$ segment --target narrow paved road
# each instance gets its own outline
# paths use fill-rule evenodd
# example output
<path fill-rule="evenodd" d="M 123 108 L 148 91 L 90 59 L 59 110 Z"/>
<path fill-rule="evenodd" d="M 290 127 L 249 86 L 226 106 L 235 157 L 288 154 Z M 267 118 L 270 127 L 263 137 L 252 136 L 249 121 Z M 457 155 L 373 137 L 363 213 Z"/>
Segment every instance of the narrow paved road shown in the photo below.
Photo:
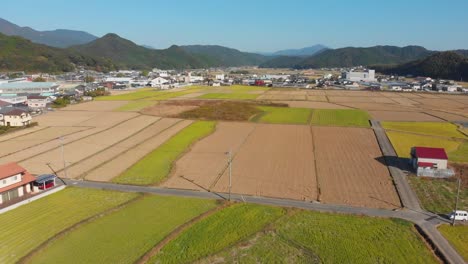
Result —
<path fill-rule="evenodd" d="M 403 207 L 407 208 L 411 210 L 420 211 L 422 210 L 420 206 L 419 201 L 415 193 L 410 186 L 407 179 L 405 174 L 400 168 L 405 167 L 404 161 L 400 160 L 397 155 L 391 143 L 386 134 L 379 121 L 371 120 L 371 124 L 388 167 L 391 175 L 394 180 L 396 188 L 400 198 Z"/>
<path fill-rule="evenodd" d="M 231 200 L 258 204 L 299 208 L 303 209 L 323 212 L 365 215 L 376 217 L 393 218 L 401 218 L 412 222 L 418 225 L 434 243 L 437 248 L 450 264 L 464 263 L 463 259 L 440 234 L 436 229 L 436 225 L 443 223 L 449 223 L 449 221 L 437 215 L 421 210 L 412 210 L 406 209 L 394 211 L 390 210 L 356 207 L 340 205 L 324 204 L 313 202 L 307 202 L 295 200 L 271 198 L 236 194 L 231 194 Z M 156 194 L 160 195 L 177 196 L 196 198 L 215 199 L 228 199 L 228 194 L 224 193 L 220 193 L 199 191 L 176 189 L 170 189 L 158 187 L 140 186 L 127 185 L 102 182 L 96 182 L 76 180 L 65 180 L 67 185 L 80 187 L 121 191 L 128 192 L 135 192 Z"/>

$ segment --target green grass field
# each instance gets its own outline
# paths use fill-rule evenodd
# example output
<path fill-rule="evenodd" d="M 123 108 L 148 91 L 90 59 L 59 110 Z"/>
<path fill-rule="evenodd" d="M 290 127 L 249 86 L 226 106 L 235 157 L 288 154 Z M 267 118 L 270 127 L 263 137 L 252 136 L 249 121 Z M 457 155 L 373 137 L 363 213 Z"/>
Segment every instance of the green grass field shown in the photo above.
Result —
<path fill-rule="evenodd" d="M 124 208 L 109 215 L 98 219 L 54 241 L 31 259 L 31 263 L 133 263 L 150 250 L 174 229 L 193 218 L 208 210 L 215 208 L 217 203 L 213 200 L 194 199 L 175 197 L 149 196 L 145 197 L 130 204 Z"/>
<path fill-rule="evenodd" d="M 252 121 L 264 123 L 283 124 L 308 124 L 312 113 L 312 109 L 302 108 L 295 108 L 277 107 L 273 107 L 263 106 L 258 108 L 264 112 L 253 118 Z"/>
<path fill-rule="evenodd" d="M 459 254 L 463 257 L 466 262 L 468 262 L 468 226 L 464 225 L 452 226 L 446 225 L 442 225 L 438 227 L 438 229 L 447 240 L 455 247 Z"/>
<path fill-rule="evenodd" d="M 284 214 L 283 208 L 262 206 L 249 204 L 235 204 L 216 213 L 198 222 L 175 239 L 162 248 L 159 254 L 152 258 L 149 263 L 189 263 L 218 252 L 224 248 L 232 246 L 239 241 L 247 238 L 253 235 Z"/>
<path fill-rule="evenodd" d="M 364 127 L 370 127 L 369 121 L 370 117 L 368 113 L 362 110 L 348 109 L 315 109 L 312 115 L 311 124 L 315 125 L 336 126 L 341 126 Z"/>
<path fill-rule="evenodd" d="M 317 256 L 322 263 L 437 263 L 435 258 L 415 230 L 411 223 L 401 220 L 382 219 L 369 217 L 321 213 L 302 211 L 290 217 L 281 219 L 276 225 L 277 234 L 287 241 L 292 241 L 296 245 L 302 247 L 312 255 Z M 270 250 L 275 250 L 273 245 Z"/>
<path fill-rule="evenodd" d="M 416 133 L 426 135 L 440 136 L 445 137 L 462 138 L 466 138 L 466 136 L 457 130 L 457 126 L 450 123 L 438 122 L 381 122 L 382 126 L 386 129 L 398 131 Z"/>
<path fill-rule="evenodd" d="M 151 106 L 156 103 L 155 102 L 149 101 L 135 100 L 137 101 L 132 101 L 116 109 L 118 111 L 139 111 L 147 107 Z"/>
<path fill-rule="evenodd" d="M 456 150 L 449 153 L 448 152 L 449 160 L 456 162 L 468 162 L 468 141 L 465 141 L 461 143 Z"/>
<path fill-rule="evenodd" d="M 206 93 L 208 94 L 204 94 L 196 98 L 203 99 L 223 99 L 242 100 L 252 100 L 256 99 L 259 95 L 259 94 L 237 93 Z"/>
<path fill-rule="evenodd" d="M 448 214 L 453 210 L 457 185 L 456 181 L 443 179 L 433 179 L 410 176 L 408 178 L 412 187 L 415 191 L 424 209 L 431 212 L 441 214 Z M 462 188 L 460 193 L 459 200 L 460 208 L 468 208 L 468 188 Z"/>
<path fill-rule="evenodd" d="M 255 235 L 204 259 L 199 263 L 211 263 L 215 262 L 238 263 L 439 263 L 414 228 L 412 224 L 403 220 L 377 218 L 339 214 L 331 214 L 297 210 L 293 209 L 285 216 L 270 225 L 264 230 Z"/>
<path fill-rule="evenodd" d="M 124 203 L 138 196 L 138 194 L 107 191 L 70 187 L 64 190 L 0 215 L 0 263 L 13 263 L 17 261 L 39 245 L 63 230 L 83 220 Z"/>
<path fill-rule="evenodd" d="M 302 249 L 283 239 L 274 232 L 270 231 L 266 232 L 260 232 L 252 238 L 246 241 L 243 241 L 232 247 L 222 251 L 219 253 L 196 262 L 201 264 L 220 263 L 233 263 L 250 263 L 254 264 L 259 263 L 320 263 L 319 258 Z"/>
<path fill-rule="evenodd" d="M 165 179 L 169 174 L 173 164 L 177 159 L 191 144 L 213 132 L 215 128 L 215 122 L 209 121 L 197 121 L 182 130 L 156 149 L 135 164 L 121 175 L 112 180 L 114 182 L 119 183 L 141 185 L 148 185 L 157 183 Z"/>
<path fill-rule="evenodd" d="M 450 153 L 457 151 L 460 144 L 460 142 L 448 139 L 436 138 L 429 136 L 416 135 L 393 131 L 387 131 L 386 133 L 399 157 L 410 158 L 410 153 L 411 147 L 418 146 L 433 147 L 444 148 L 449 155 L 450 160 Z"/>

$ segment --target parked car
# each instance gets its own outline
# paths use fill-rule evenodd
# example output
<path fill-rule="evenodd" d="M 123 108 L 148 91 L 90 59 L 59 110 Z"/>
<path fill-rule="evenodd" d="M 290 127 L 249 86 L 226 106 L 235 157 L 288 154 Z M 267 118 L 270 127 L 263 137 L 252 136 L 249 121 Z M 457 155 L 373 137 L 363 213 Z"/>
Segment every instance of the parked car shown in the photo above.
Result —
<path fill-rule="evenodd" d="M 457 210 L 457 211 L 450 213 L 449 216 L 450 220 L 453 220 L 455 216 L 455 220 L 466 221 L 468 220 L 468 212 L 466 211 Z"/>

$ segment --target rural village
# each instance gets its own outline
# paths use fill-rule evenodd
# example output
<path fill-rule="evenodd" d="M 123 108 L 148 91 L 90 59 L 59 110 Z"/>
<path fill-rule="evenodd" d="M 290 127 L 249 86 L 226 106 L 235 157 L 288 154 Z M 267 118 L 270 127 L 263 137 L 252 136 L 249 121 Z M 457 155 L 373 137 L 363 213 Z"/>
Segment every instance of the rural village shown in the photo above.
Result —
<path fill-rule="evenodd" d="M 468 49 L 462 49 L 465 36 L 453 36 L 458 26 L 446 14 L 464 23 L 463 4 L 447 13 L 444 3 L 364 3 L 341 3 L 334 6 L 326 1 L 294 1 L 280 6 L 275 3 L 207 2 L 200 3 L 143 1 L 138 3 L 95 1 L 91 7 L 84 3 L 53 4 L 48 1 L 1 5 L 5 11 L 0 20 L 0 263 L 211 263 L 468 263 L 468 56 Z M 68 29 L 43 30 L 58 25 L 53 20 L 59 21 L 60 28 L 82 28 L 90 32 Z M 426 17 L 437 10 L 440 26 Z M 51 18 L 30 13 L 47 8 Z M 325 44 L 294 48 L 320 39 Z M 9 21 L 19 20 L 23 27 Z M 397 19 L 391 10 L 399 10 Z"/>

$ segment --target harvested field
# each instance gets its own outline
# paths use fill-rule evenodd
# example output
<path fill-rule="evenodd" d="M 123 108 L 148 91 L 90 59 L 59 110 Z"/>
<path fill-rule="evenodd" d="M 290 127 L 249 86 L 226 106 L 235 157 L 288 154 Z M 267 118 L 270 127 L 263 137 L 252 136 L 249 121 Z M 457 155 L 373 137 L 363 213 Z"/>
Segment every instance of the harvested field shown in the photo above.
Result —
<path fill-rule="evenodd" d="M 138 116 L 138 117 L 131 119 L 116 126 L 64 146 L 65 158 L 68 163 L 73 164 L 82 160 L 106 148 L 111 146 L 124 139 L 138 132 L 157 120 L 157 117 L 145 116 Z M 63 167 L 62 154 L 60 147 L 56 149 L 51 150 L 21 162 L 22 165 L 34 174 L 39 174 L 50 170 L 47 165 L 49 162 L 51 167 L 57 170 L 61 169 Z"/>
<path fill-rule="evenodd" d="M 445 122 L 383 122 L 382 125 L 386 130 L 390 130 L 404 132 L 415 133 L 424 135 L 428 135 L 444 137 L 451 138 L 457 138 L 468 139 L 465 135 L 459 131 L 457 126 L 453 124 Z"/>
<path fill-rule="evenodd" d="M 119 111 L 135 111 L 135 112 L 145 108 L 151 106 L 155 104 L 155 102 L 151 101 L 135 100 L 137 101 L 131 101 L 126 104 L 119 107 L 114 110 Z M 113 101 L 102 101 L 105 102 L 115 102 Z"/>
<path fill-rule="evenodd" d="M 55 140 L 61 136 L 65 136 L 81 131 L 90 129 L 86 127 L 46 127 L 38 131 L 13 138 L 5 139 L 2 137 L 0 137 L 0 150 L 1 148 L 0 158 L 11 154 L 43 143 L 48 141 Z"/>
<path fill-rule="evenodd" d="M 317 196 L 317 189 L 314 162 L 313 146 L 310 127 L 298 125 L 261 125 L 259 124 L 241 147 L 233 159 L 232 178 L 232 192 L 236 193 L 272 197 L 277 197 L 301 200 L 315 200 Z M 224 192 L 228 192 L 228 173 L 226 170 L 214 187 L 214 191 Z"/>
<path fill-rule="evenodd" d="M 468 122 L 468 117 L 460 115 L 450 113 L 439 111 L 424 111 L 429 114 L 451 122 L 460 121 L 464 122 Z"/>
<path fill-rule="evenodd" d="M 312 128 L 314 140 L 317 166 L 318 182 L 320 190 L 320 200 L 325 203 L 342 204 L 364 207 L 381 208 L 396 208 L 400 207 L 400 203 L 390 175 L 388 169 L 383 161 L 382 155 L 374 134 L 372 130 L 359 128 L 317 127 Z"/>
<path fill-rule="evenodd" d="M 96 111 L 100 112 L 107 111 L 111 111 L 124 105 L 128 103 L 127 101 L 92 101 L 88 102 L 85 102 L 68 106 L 59 110 L 63 111 Z"/>
<path fill-rule="evenodd" d="M 386 98 L 370 97 L 363 97 L 343 96 L 328 96 L 329 102 L 334 103 L 366 103 L 370 102 L 377 103 L 395 103 L 390 99 Z"/>
<path fill-rule="evenodd" d="M 124 172 L 134 164 L 165 142 L 174 135 L 191 123 L 191 121 L 185 121 L 174 119 L 164 119 L 159 122 L 168 126 L 166 129 L 161 129 L 159 133 L 154 137 L 135 147 L 130 149 L 117 157 L 88 172 L 85 177 L 87 180 L 100 181 L 108 181 L 118 176 Z"/>
<path fill-rule="evenodd" d="M 421 103 L 419 103 L 413 100 L 406 98 L 392 98 L 392 100 L 398 104 L 406 106 L 408 106 L 412 107 L 417 105 Z"/>
<path fill-rule="evenodd" d="M 181 157 L 175 164 L 170 177 L 161 186 L 172 188 L 179 188 L 200 190 L 205 189 L 210 189 L 212 184 L 214 184 L 219 176 L 224 172 L 227 167 L 227 161 L 226 151 L 231 150 L 235 156 L 247 137 L 254 129 L 256 125 L 249 123 L 241 123 L 219 122 L 214 133 L 196 143 L 187 154 Z"/>
<path fill-rule="evenodd" d="M 464 104 L 453 100 L 436 98 L 438 99 L 414 99 L 414 101 L 416 101 L 422 104 L 422 107 L 426 108 L 437 109 L 459 109 L 465 107 L 465 105 Z"/>
<path fill-rule="evenodd" d="M 436 117 L 424 113 L 418 112 L 414 112 L 392 111 L 369 111 L 369 113 L 372 117 L 374 119 L 380 121 L 408 121 L 431 122 L 437 122 L 444 121 Z"/>
<path fill-rule="evenodd" d="M 390 104 L 370 103 L 351 103 L 348 102 L 344 103 L 340 103 L 340 105 L 343 105 L 352 108 L 367 110 L 372 110 L 391 111 L 419 111 L 420 109 L 414 107 L 406 106 L 395 104 Z"/>
<path fill-rule="evenodd" d="M 322 109 L 349 109 L 348 107 L 326 102 L 320 102 L 300 101 L 280 101 L 277 103 L 281 103 L 288 104 L 290 108 L 291 107 L 298 108 L 303 108 Z"/>
<path fill-rule="evenodd" d="M 118 157 L 119 155 L 129 151 L 132 149 L 137 147 L 142 144 L 146 144 L 163 131 L 178 122 L 180 120 L 174 119 L 161 119 L 137 133 L 126 139 L 121 141 L 114 145 L 97 153 L 94 155 L 72 166 L 67 169 L 68 176 L 72 178 L 81 178 L 86 177 L 86 172 L 91 171 L 106 163 Z"/>
<path fill-rule="evenodd" d="M 286 94 L 264 94 L 260 96 L 256 99 L 263 100 L 306 100 L 306 95 L 296 95 L 290 94 L 292 95 Z"/>
<path fill-rule="evenodd" d="M 155 105 L 142 109 L 141 112 L 143 114 L 157 116 L 163 117 L 168 116 L 172 116 L 177 115 L 183 112 L 198 108 L 198 105 L 180 104 L 181 105 L 175 104 L 165 103 L 161 103 L 156 105 Z"/>
<path fill-rule="evenodd" d="M 53 126 L 72 126 L 77 125 L 96 116 L 100 115 L 98 112 L 78 111 L 65 111 L 59 110 L 57 111 L 49 112 L 45 114 L 40 115 L 36 117 L 34 117 L 34 121 L 39 123 L 39 125 L 44 127 Z"/>
<path fill-rule="evenodd" d="M 328 102 L 328 100 L 326 96 L 315 96 L 307 95 L 306 98 L 306 100 L 311 101 L 324 102 Z"/>

